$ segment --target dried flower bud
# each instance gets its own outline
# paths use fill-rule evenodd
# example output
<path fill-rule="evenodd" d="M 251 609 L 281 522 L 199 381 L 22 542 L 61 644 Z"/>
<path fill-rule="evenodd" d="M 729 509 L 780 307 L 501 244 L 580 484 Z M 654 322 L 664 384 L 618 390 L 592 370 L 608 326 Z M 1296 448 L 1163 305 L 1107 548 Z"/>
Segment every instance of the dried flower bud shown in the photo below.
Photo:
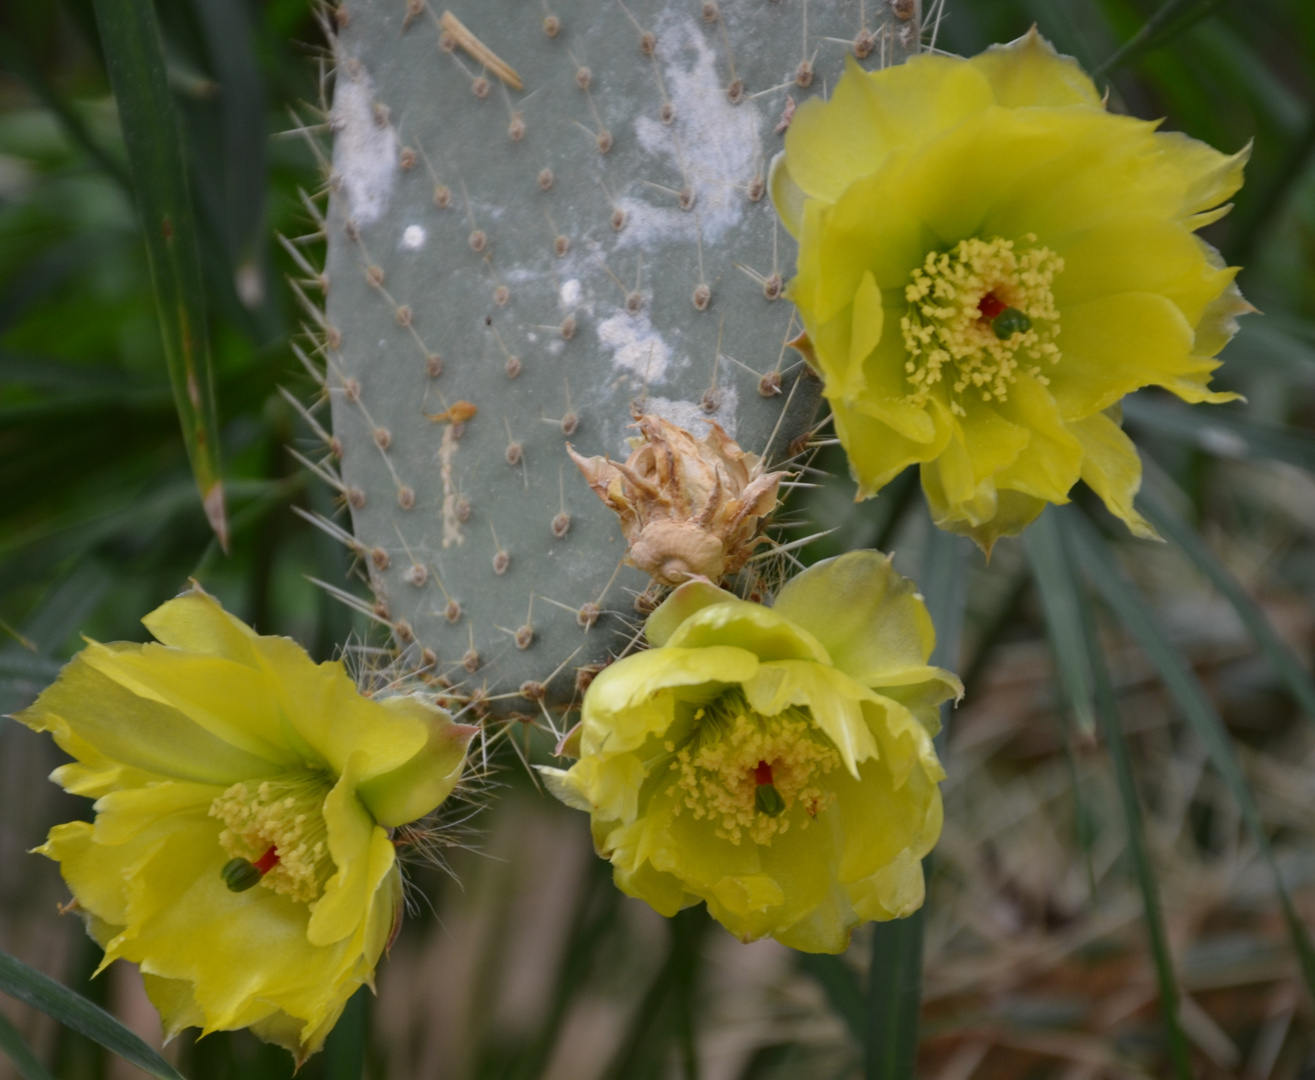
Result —
<path fill-rule="evenodd" d="M 764 473 L 760 457 L 743 451 L 716 422 L 708 421 L 709 432 L 701 442 L 686 430 L 659 417 L 646 414 L 635 418 L 642 435 L 631 441 L 634 448 L 624 465 L 602 457 L 584 458 L 568 447 L 569 453 L 601 501 L 618 514 L 624 536 L 630 545 L 626 560 L 665 585 L 676 585 L 694 576 L 718 581 L 742 568 L 760 539 L 761 521 L 774 511 L 782 472 Z"/>

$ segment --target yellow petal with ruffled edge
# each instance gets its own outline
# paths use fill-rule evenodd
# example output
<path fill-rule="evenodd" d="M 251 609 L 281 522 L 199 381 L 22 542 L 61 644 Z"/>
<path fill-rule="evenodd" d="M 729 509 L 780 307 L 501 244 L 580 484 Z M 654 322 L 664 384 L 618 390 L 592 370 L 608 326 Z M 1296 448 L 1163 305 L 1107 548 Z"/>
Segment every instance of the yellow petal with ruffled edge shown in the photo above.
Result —
<path fill-rule="evenodd" d="M 1023 493 L 1043 501 L 1061 504 L 1068 501 L 1068 493 L 1080 478 L 1084 448 L 1065 423 L 1053 398 L 1034 376 L 1022 374 L 1012 384 L 1008 398 L 998 406 L 1000 414 L 1028 434 L 1028 442 L 1012 463 L 996 470 L 994 477 L 997 487 Z"/>
<path fill-rule="evenodd" d="M 688 616 L 666 640 L 667 648 L 695 650 L 708 646 L 733 646 L 750 652 L 760 661 L 799 659 L 828 665 L 833 661 L 826 649 L 813 635 L 771 609 L 738 598 L 706 607 Z"/>
<path fill-rule="evenodd" d="M 261 668 L 269 674 L 284 716 L 293 730 L 288 740 L 303 740 L 333 773 L 341 773 L 351 755 L 364 749 L 366 757 L 359 768 L 361 782 L 399 767 L 417 754 L 428 743 L 428 728 L 416 718 L 383 708 L 361 695 L 340 660 L 315 664 L 300 646 L 288 638 L 262 637 L 256 640 L 256 655 Z"/>
<path fill-rule="evenodd" d="M 855 551 L 817 563 L 792 578 L 781 588 L 771 611 L 810 631 L 826 648 L 834 665 L 867 687 L 905 681 L 905 672 L 922 669 L 935 646 L 935 630 L 916 586 L 893 569 L 891 557 L 875 551 Z M 849 597 L 848 602 L 838 607 L 829 606 L 836 596 Z"/>
<path fill-rule="evenodd" d="M 569 769 L 541 768 L 548 790 L 568 805 L 589 812 L 596 850 L 611 861 L 617 886 L 667 916 L 700 899 L 728 930 L 746 942 L 769 935 L 800 949 L 843 951 L 854 926 L 866 919 L 907 915 L 911 901 L 903 852 L 929 850 L 940 828 L 938 781 L 943 775 L 929 737 L 937 704 L 962 692 L 954 675 L 926 664 L 935 640 L 921 596 L 876 552 L 857 552 L 815 565 L 783 588 L 774 608 L 739 600 L 706 583 L 690 582 L 676 589 L 646 625 L 651 649 L 613 663 L 593 681 L 583 700 L 579 759 Z M 759 816 L 754 784 L 781 783 L 785 808 L 769 821 Z M 839 782 L 881 789 L 869 799 L 840 803 L 834 791 Z M 763 765 L 778 769 L 775 780 L 761 780 Z M 856 811 L 876 817 L 851 821 Z M 886 897 L 885 909 L 870 896 Z"/>
<path fill-rule="evenodd" d="M 912 58 L 904 64 L 866 74 L 851 57 L 829 103 L 812 97 L 797 108 L 785 136 L 785 152 L 792 179 L 810 198 L 833 202 L 852 181 L 883 166 L 893 149 L 926 140 L 973 117 L 993 102 L 989 81 L 978 71 L 948 58 L 926 55 Z M 855 131 L 864 131 L 864 139 L 853 138 Z"/>
<path fill-rule="evenodd" d="M 648 617 L 645 622 L 645 636 L 651 645 L 659 647 L 668 644 L 671 637 L 686 619 L 708 606 L 740 599 L 732 593 L 703 580 L 691 580 L 676 587 Z"/>
<path fill-rule="evenodd" d="M 1082 478 L 1103 501 L 1110 512 L 1124 521 L 1135 535 L 1148 539 L 1160 539 L 1158 533 L 1134 508 L 1134 499 L 1140 487 L 1142 471 L 1136 447 L 1115 421 L 1105 414 L 1097 414 L 1071 425 L 1071 429 L 1083 445 L 1084 455 Z"/>
<path fill-rule="evenodd" d="M 1050 502 L 1062 503 L 1080 476 L 1110 476 L 1099 464 L 1084 463 L 1083 439 L 1068 427 L 1101 413 L 1141 386 L 1160 385 L 1192 403 L 1232 401 L 1237 395 L 1209 387 L 1217 353 L 1236 331 L 1236 317 L 1250 310 L 1218 254 L 1192 232 L 1227 212 L 1226 202 L 1240 186 L 1250 147 L 1230 155 L 1150 122 L 1108 113 L 1094 84 L 1071 58 L 1062 57 L 1034 31 L 973 58 L 927 57 L 871 74 L 849 65 L 829 102 L 815 100 L 799 107 L 773 171 L 773 197 L 800 244 L 797 276 L 787 290 L 797 306 L 862 499 L 871 496 L 909 464 L 918 463 L 937 525 L 972 537 L 987 550 L 999 537 L 1017 534 Z M 1031 372 L 1048 380 L 1054 409 L 1029 385 L 982 411 L 971 391 L 955 401 L 941 383 L 928 395 L 909 382 L 910 354 L 900 331 L 906 288 L 927 257 L 951 251 L 968 238 L 1043 247 L 1064 263 L 1054 277 L 1058 364 Z M 952 408 L 956 418 L 947 424 L 935 411 Z"/>
<path fill-rule="evenodd" d="M 685 649 L 657 649 L 627 657 L 605 668 L 591 683 L 582 710 L 581 751 L 586 755 L 601 752 L 616 753 L 635 750 L 652 735 L 666 730 L 675 720 L 675 697 L 660 692 L 680 687 L 683 701 L 711 701 L 727 686 L 751 677 L 760 665 L 756 657 L 744 649 L 728 645 Z"/>
<path fill-rule="evenodd" d="M 327 829 L 329 851 L 336 869 L 324 888 L 323 895 L 313 903 L 306 935 L 310 944 L 318 946 L 330 945 L 348 936 L 365 920 L 380 884 L 395 864 L 395 850 L 384 830 L 377 825 L 357 795 L 358 771 L 368 759 L 366 752 L 359 750 L 353 753 L 337 782 L 324 801 L 323 814 Z"/>
<path fill-rule="evenodd" d="M 1094 83 L 1075 60 L 1061 55 L 1033 27 L 1026 35 L 1007 45 L 994 45 L 966 62 L 987 78 L 997 104 L 1010 108 L 1027 107 L 1102 106 L 1102 98 Z"/>
<path fill-rule="evenodd" d="M 416 695 L 400 695 L 377 702 L 387 710 L 411 717 L 424 726 L 428 739 L 423 748 L 397 768 L 377 775 L 357 785 L 357 794 L 375 822 L 386 827 L 396 827 L 424 817 L 446 800 L 461 779 L 468 745 L 478 730 L 475 726 L 453 723 L 446 711 Z"/>
<path fill-rule="evenodd" d="M 1063 337 L 1066 362 L 1049 370 L 1050 391 L 1066 421 L 1078 420 L 1102 411 L 1133 391 L 1152 384 L 1164 384 L 1191 374 L 1193 329 L 1177 306 L 1168 298 L 1151 293 L 1122 293 L 1071 305 L 1064 313 Z"/>
<path fill-rule="evenodd" d="M 946 422 L 936 428 L 934 441 L 922 443 L 907 439 L 893 431 L 889 425 L 866 414 L 833 402 L 833 415 L 837 434 L 841 442 L 853 448 L 848 452 L 851 471 L 858 487 L 856 498 L 860 500 L 874 495 L 891 479 L 911 464 L 932 460 L 942 452 L 952 433 L 952 426 Z"/>
<path fill-rule="evenodd" d="M 432 809 L 450 793 L 461 771 L 471 729 L 453 724 L 447 713 L 416 697 L 374 702 L 359 695 L 340 664 L 316 665 L 289 639 L 259 637 L 198 589 L 163 606 L 145 620 L 163 645 L 90 644 L 18 720 L 51 734 L 76 760 L 54 774 L 72 790 L 98 796 L 95 822 L 55 826 L 40 851 L 58 861 L 92 935 L 105 949 L 104 965 L 121 958 L 138 964 L 169 1035 L 191 1025 L 210 1031 L 247 1027 L 291 1050 L 299 1063 L 319 1048 L 353 991 L 371 980 L 399 912 L 401 888 L 394 847 L 380 821 L 399 825 Z M 232 856 L 214 815 L 265 796 L 265 781 L 294 793 L 289 814 L 322 816 L 327 850 L 308 847 L 298 872 L 309 876 L 310 902 L 262 886 L 234 893 L 220 872 Z M 319 772 L 332 788 L 325 798 L 305 778 Z M 274 824 L 261 824 L 279 838 L 273 844 L 301 842 Z"/>
<path fill-rule="evenodd" d="M 927 827 L 936 820 L 930 808 L 941 801 L 934 780 L 921 771 L 910 776 L 905 785 L 895 788 L 874 762 L 865 765 L 858 779 L 846 776 L 837 779 L 834 786 L 844 842 L 837 875 L 842 884 L 851 885 L 869 877 L 898 858 L 903 851 L 913 849 L 920 858 L 931 850 L 940 830 Z M 922 807 L 921 813 L 908 813 L 912 806 Z"/>
<path fill-rule="evenodd" d="M 279 710 L 266 673 L 249 665 L 214 656 L 192 653 L 155 644 L 111 648 L 91 642 L 81 655 L 86 663 L 136 696 L 175 708 L 191 721 L 218 738 L 282 768 L 295 767 L 301 763 L 301 756 L 276 737 L 271 740 L 269 732 L 279 732 Z"/>
<path fill-rule="evenodd" d="M 92 747 L 100 760 L 110 759 L 133 769 L 163 777 L 227 785 L 241 779 L 272 775 L 281 767 L 234 744 L 196 724 L 177 709 L 154 698 L 141 697 L 97 669 L 82 652 L 65 666 L 55 684 L 44 691 L 33 705 L 15 715 L 15 719 L 38 731 L 50 731 L 62 748 L 74 755 L 83 744 Z"/>

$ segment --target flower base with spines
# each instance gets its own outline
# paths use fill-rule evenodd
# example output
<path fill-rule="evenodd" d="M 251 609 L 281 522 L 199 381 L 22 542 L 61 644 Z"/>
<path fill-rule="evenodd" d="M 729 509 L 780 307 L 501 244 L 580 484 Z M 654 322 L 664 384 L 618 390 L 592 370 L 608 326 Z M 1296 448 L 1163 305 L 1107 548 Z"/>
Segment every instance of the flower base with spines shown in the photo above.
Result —
<path fill-rule="evenodd" d="M 869 68 L 901 60 L 918 48 L 918 12 L 907 0 L 808 5 L 800 0 L 656 3 L 583 0 L 455 4 L 450 17 L 422 0 L 349 0 L 338 8 L 332 120 L 334 131 L 323 352 L 340 486 L 380 618 L 413 665 L 481 694 L 502 714 L 567 704 L 577 696 L 577 672 L 623 651 L 636 633 L 635 598 L 650 582 L 620 562 L 626 548 L 616 519 L 593 495 L 565 454 L 568 440 L 582 453 L 625 458 L 634 404 L 704 435 L 703 419 L 716 419 L 746 449 L 776 463 L 788 457 L 815 418 L 818 387 L 784 343 L 800 329 L 780 286 L 792 274 L 794 247 L 765 196 L 767 171 L 794 102 L 834 85 L 850 52 Z"/>

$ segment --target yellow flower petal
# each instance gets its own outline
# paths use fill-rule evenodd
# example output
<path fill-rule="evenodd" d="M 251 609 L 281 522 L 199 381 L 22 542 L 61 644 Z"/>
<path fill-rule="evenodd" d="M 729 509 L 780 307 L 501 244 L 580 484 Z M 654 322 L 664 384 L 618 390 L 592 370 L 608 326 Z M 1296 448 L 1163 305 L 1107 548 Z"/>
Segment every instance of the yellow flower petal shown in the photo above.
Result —
<path fill-rule="evenodd" d="M 1008 421 L 995 409 L 981 402 L 973 402 L 952 429 L 952 434 L 941 454 L 923 465 L 923 479 L 934 521 L 944 529 L 953 521 L 977 526 L 991 519 L 997 513 L 997 492 L 994 474 L 1013 464 L 1029 442 L 1030 436 L 1026 428 Z"/>
<path fill-rule="evenodd" d="M 873 551 L 855 551 L 814 564 L 785 584 L 773 604 L 773 612 L 812 632 L 828 650 L 835 667 L 868 688 L 936 684 L 939 695 L 935 703 L 962 694 L 962 687 L 951 673 L 925 665 L 935 645 L 935 632 L 921 596 L 913 583 L 893 570 L 890 557 Z M 836 596 L 847 597 L 843 606 L 832 603 Z"/>
<path fill-rule="evenodd" d="M 906 871 L 887 865 L 908 850 L 928 850 L 939 832 L 939 766 L 929 734 L 939 703 L 962 692 L 955 676 L 926 664 L 935 640 L 922 598 L 875 552 L 856 552 L 808 569 L 781 590 L 775 609 L 736 600 L 708 586 L 681 586 L 650 621 L 654 647 L 606 667 L 585 694 L 579 759 L 569 770 L 541 769 L 549 790 L 569 806 L 589 811 L 596 850 L 612 863 L 617 886 L 668 916 L 699 899 L 731 933 L 746 941 L 770 935 L 799 949 L 842 951 L 856 923 L 908 913 Z M 840 802 L 836 785 L 880 791 Z M 888 910 L 870 899 L 875 890 L 890 901 Z"/>
<path fill-rule="evenodd" d="M 832 661 L 826 649 L 812 634 L 773 611 L 760 605 L 735 598 L 722 603 L 705 607 L 686 618 L 667 640 L 667 648 L 696 650 L 708 646 L 733 646 L 750 652 L 761 661 L 800 659 L 828 664 Z"/>
<path fill-rule="evenodd" d="M 881 293 L 870 271 L 865 271 L 853 299 L 852 325 L 848 364 L 849 371 L 859 373 L 858 388 L 863 386 L 861 375 L 865 360 L 881 340 L 884 326 L 884 312 Z"/>
<path fill-rule="evenodd" d="M 639 793 L 647 774 L 645 767 L 636 755 L 627 752 L 586 757 L 579 761 L 565 774 L 564 783 L 576 792 L 585 804 L 582 808 L 607 820 L 629 824 L 637 818 Z"/>
<path fill-rule="evenodd" d="M 258 637 L 255 642 L 257 662 L 268 675 L 285 721 L 284 735 L 292 745 L 302 742 L 335 773 L 342 773 L 351 754 L 364 749 L 367 755 L 359 770 L 362 781 L 397 768 L 419 753 L 429 740 L 426 725 L 414 717 L 383 708 L 360 695 L 340 660 L 315 664 L 294 640 L 279 637 Z"/>
<path fill-rule="evenodd" d="M 918 445 L 919 454 L 934 454 L 932 447 L 942 443 L 949 426 L 948 414 L 937 398 L 925 405 L 907 398 L 907 386 L 900 372 L 904 357 L 902 341 L 894 332 L 887 332 L 863 363 L 861 371 L 852 372 L 849 380 L 834 379 L 826 388 L 833 407 L 844 407 L 869 416 L 888 426 L 894 435 Z"/>
<path fill-rule="evenodd" d="M 1154 293 L 1172 300 L 1190 324 L 1199 324 L 1207 307 L 1228 287 L 1237 271 L 1210 264 L 1203 242 L 1176 224 L 1152 217 L 1132 215 L 1072 236 L 1056 246 L 1066 265 L 1055 286 L 1056 301 L 1062 306 L 1130 292 Z"/>
<path fill-rule="evenodd" d="M 627 657 L 605 668 L 591 683 L 583 707 L 581 749 L 585 755 L 601 752 L 617 753 L 638 748 L 649 736 L 669 729 L 675 718 L 675 698 L 659 691 L 680 687 L 683 700 L 713 700 L 727 685 L 749 679 L 760 665 L 755 655 L 739 647 L 719 646 L 685 650 L 657 649 Z"/>
<path fill-rule="evenodd" d="M 1159 539 L 1158 533 L 1134 508 L 1134 498 L 1141 485 L 1141 463 L 1135 446 L 1115 421 L 1105 414 L 1099 413 L 1071 424 L 1072 431 L 1082 444 L 1084 452 L 1082 479 L 1101 497 L 1109 511 L 1125 521 L 1134 535 L 1149 539 Z"/>
<path fill-rule="evenodd" d="M 1172 383 L 1193 372 L 1191 350 L 1194 331 L 1173 301 L 1152 293 L 1123 293 L 1069 306 L 1065 312 L 1063 334 L 1066 363 L 1049 371 L 1050 390 L 1065 420 L 1079 420 L 1110 407 L 1127 394 L 1148 385 Z"/>
<path fill-rule="evenodd" d="M 328 829 L 328 846 L 337 871 L 325 886 L 323 895 L 313 903 L 306 937 L 313 946 L 331 945 L 353 933 L 366 919 L 379 886 L 394 866 L 395 850 L 384 830 L 377 825 L 357 795 L 358 771 L 368 759 L 365 750 L 353 753 L 337 783 L 325 800 L 323 812 Z"/>
<path fill-rule="evenodd" d="M 1077 482 L 1081 474 L 1083 453 L 1082 445 L 1066 425 L 1053 398 L 1034 376 L 1020 375 L 1012 385 L 1007 401 L 1000 405 L 1000 413 L 1029 435 L 1028 442 L 1013 462 L 995 471 L 996 487 L 1018 491 L 1044 501 L 1060 504 L 1068 501 L 1067 493 Z"/>
<path fill-rule="evenodd" d="M 918 785 L 922 814 L 910 814 L 907 809 L 910 792 L 895 789 L 876 763 L 866 763 L 859 780 L 846 776 L 837 778 L 835 787 L 844 845 L 837 876 L 842 884 L 851 885 L 864 880 L 899 858 L 906 849 L 915 851 L 919 859 L 930 851 L 939 834 L 939 825 L 931 807 L 940 805 L 940 796 L 934 782 L 921 772 L 911 774 L 910 784 Z"/>
<path fill-rule="evenodd" d="M 778 153 L 773 159 L 769 168 L 768 185 L 772 200 L 785 227 L 791 235 L 797 237 L 802 226 L 806 194 L 791 176 L 784 153 Z"/>
<path fill-rule="evenodd" d="M 415 755 L 398 767 L 359 784 L 356 792 L 376 823 L 387 827 L 396 827 L 424 817 L 446 800 L 461 779 L 468 745 L 478 729 L 469 725 L 454 724 L 445 711 L 416 695 L 400 695 L 378 702 L 384 709 L 411 717 L 422 725 L 427 733 L 427 742 Z"/>
<path fill-rule="evenodd" d="M 832 667 L 809 661 L 782 660 L 762 664 L 752 678 L 743 682 L 743 690 L 751 708 L 765 716 L 775 716 L 791 706 L 803 706 L 809 708 L 812 719 L 838 749 L 845 767 L 856 776 L 859 762 L 877 755 L 877 745 L 863 717 L 861 702 L 877 697 L 873 691 Z"/>
<path fill-rule="evenodd" d="M 248 666 L 254 666 L 256 633 L 226 611 L 215 598 L 195 586 L 192 590 L 162 605 L 141 620 L 143 625 L 164 645 L 204 656 L 215 656 Z"/>
<path fill-rule="evenodd" d="M 648 618 L 645 623 L 645 636 L 653 646 L 667 645 L 670 637 L 686 619 L 704 607 L 738 599 L 734 594 L 701 580 L 690 580 L 675 588 Z"/>
<path fill-rule="evenodd" d="M 852 473 L 858 485 L 858 499 L 866 498 L 877 493 L 887 482 L 911 464 L 931 460 L 942 452 L 952 433 L 951 425 L 945 422 L 936 428 L 934 441 L 919 443 L 895 433 L 889 425 L 864 413 L 833 402 L 834 421 L 838 437 L 847 446 Z"/>
<path fill-rule="evenodd" d="M 847 68 L 829 102 L 811 99 L 798 106 L 786 135 L 785 152 L 793 179 L 810 198 L 833 202 L 852 181 L 882 166 L 893 149 L 927 139 L 964 122 L 989 105 L 993 97 L 987 80 L 976 70 L 947 58 L 925 55 L 867 74 L 849 57 Z M 853 139 L 854 131 L 865 131 L 864 139 Z"/>
<path fill-rule="evenodd" d="M 152 698 L 141 697 L 94 667 L 84 652 L 75 657 L 63 670 L 56 682 L 14 718 L 37 731 L 50 731 L 64 750 L 75 754 L 79 745 L 90 745 L 102 760 L 111 759 L 132 768 L 161 776 L 226 785 L 239 779 L 274 774 L 278 766 L 204 729 L 175 708 Z"/>
<path fill-rule="evenodd" d="M 76 760 L 55 773 L 72 790 L 97 796 L 95 822 L 55 826 L 41 851 L 57 861 L 91 933 L 106 951 L 103 966 L 119 958 L 138 963 L 169 1035 L 191 1025 L 210 1031 L 246 1027 L 289 1048 L 299 1063 L 319 1047 L 354 990 L 371 980 L 399 912 L 401 886 L 393 843 L 362 797 L 392 826 L 429 811 L 450 792 L 460 772 L 470 729 L 453 724 L 447 714 L 417 697 L 374 702 L 359 695 L 340 664 L 316 665 L 291 640 L 257 636 L 197 589 L 145 619 L 165 645 L 90 644 L 19 719 L 37 730 L 48 730 Z M 261 878 L 245 891 L 232 892 L 222 871 L 233 858 L 248 859 Z"/>
<path fill-rule="evenodd" d="M 217 657 L 151 644 L 115 649 L 91 642 L 81 655 L 85 662 L 138 697 L 155 701 L 178 710 L 194 723 L 226 742 L 284 769 L 298 764 L 301 757 L 286 745 L 268 735 L 279 730 L 279 713 L 266 674 L 252 666 Z"/>
<path fill-rule="evenodd" d="M 773 194 L 800 244 L 797 275 L 787 292 L 797 306 L 862 499 L 917 461 L 937 525 L 972 537 L 988 551 L 997 538 L 1020 532 L 1050 502 L 1063 503 L 1080 475 L 1099 475 L 1069 425 L 1100 413 L 1140 386 L 1159 385 L 1192 402 L 1223 402 L 1236 396 L 1209 388 L 1215 355 L 1236 331 L 1236 317 L 1250 310 L 1233 283 L 1233 272 L 1192 232 L 1220 216 L 1240 183 L 1250 147 L 1230 156 L 1151 123 L 1109 113 L 1090 78 L 1033 32 L 968 60 L 932 56 L 868 75 L 851 63 L 829 102 L 810 101 L 797 111 L 774 171 Z"/>
<path fill-rule="evenodd" d="M 912 850 L 904 850 L 890 863 L 862 881 L 850 886 L 848 890 L 856 914 L 865 919 L 889 919 L 905 917 L 922 906 L 925 899 L 925 879 L 923 867 L 918 854 Z"/>
<path fill-rule="evenodd" d="M 1095 85 L 1074 59 L 1061 55 L 1033 27 L 1026 35 L 1008 44 L 991 46 L 984 52 L 968 60 L 968 64 L 987 78 L 997 103 L 1010 108 L 1082 105 L 1101 107 L 1102 99 Z"/>

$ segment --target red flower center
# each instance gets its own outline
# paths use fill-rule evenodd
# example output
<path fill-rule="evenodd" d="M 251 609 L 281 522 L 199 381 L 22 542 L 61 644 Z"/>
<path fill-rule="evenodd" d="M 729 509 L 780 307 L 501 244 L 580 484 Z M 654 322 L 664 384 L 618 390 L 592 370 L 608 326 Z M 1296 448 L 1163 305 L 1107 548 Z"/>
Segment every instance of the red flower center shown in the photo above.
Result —
<path fill-rule="evenodd" d="M 988 321 L 993 320 L 1005 310 L 1008 305 L 1001 300 L 992 291 L 987 293 L 978 301 L 978 308 L 983 318 Z"/>

